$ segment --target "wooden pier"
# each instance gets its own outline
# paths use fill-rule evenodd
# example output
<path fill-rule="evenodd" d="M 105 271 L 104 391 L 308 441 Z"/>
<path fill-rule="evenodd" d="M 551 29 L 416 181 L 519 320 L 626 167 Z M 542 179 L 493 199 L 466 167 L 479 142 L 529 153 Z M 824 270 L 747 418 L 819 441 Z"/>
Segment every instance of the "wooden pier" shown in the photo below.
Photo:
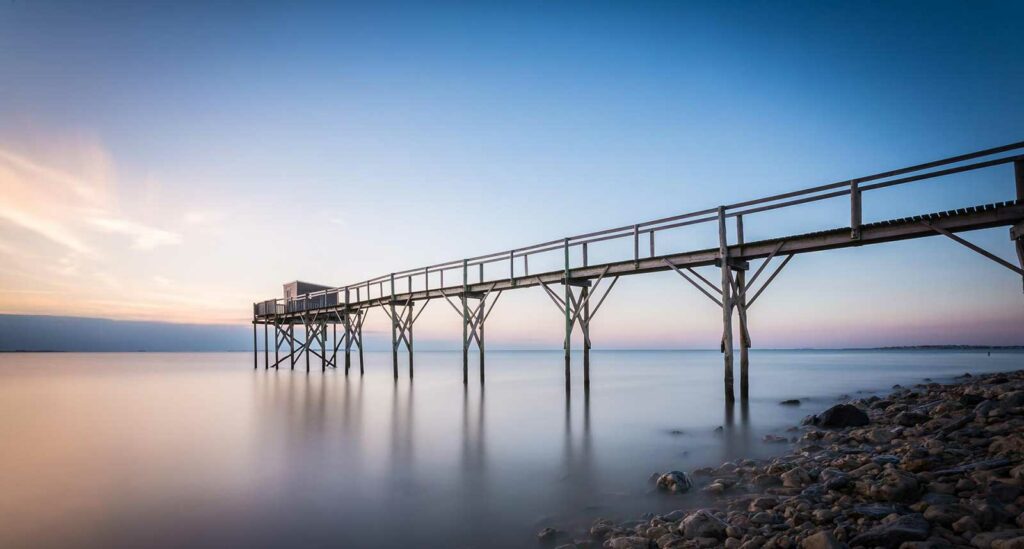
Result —
<path fill-rule="evenodd" d="M 413 377 L 413 326 L 427 304 L 441 300 L 462 318 L 463 383 L 469 380 L 469 353 L 474 341 L 479 351 L 479 379 L 485 380 L 484 324 L 504 291 L 532 288 L 543 290 L 565 320 L 564 349 L 566 391 L 571 388 L 570 357 L 572 332 L 578 326 L 583 337 L 583 386 L 590 387 L 590 324 L 620 277 L 672 270 L 722 309 L 725 398 L 733 401 L 734 312 L 738 322 L 741 398 L 747 398 L 750 338 L 747 325 L 748 310 L 794 256 L 805 253 L 942 235 L 1024 277 L 1024 142 L 1003 146 L 858 178 L 574 236 L 510 250 L 402 271 L 343 286 L 253 304 L 254 368 L 258 368 L 258 326 L 264 326 L 264 368 L 277 368 L 286 362 L 292 370 L 303 359 L 308 372 L 312 358 L 324 369 L 338 366 L 340 352 L 348 375 L 353 347 L 357 348 L 360 373 L 364 370 L 362 326 L 369 311 L 379 308 L 391 319 L 393 375 L 399 377 L 399 349 L 404 345 L 408 353 L 408 374 Z M 987 169 L 1006 170 L 1008 200 L 872 223 L 862 223 L 862 195 L 870 191 Z M 743 220 L 755 214 L 823 200 L 846 200 L 851 214 L 840 228 L 748 242 L 744 241 Z M 717 224 L 717 245 L 695 250 L 657 250 L 656 235 L 704 223 Z M 958 233 L 1007 225 L 1019 260 L 1016 266 L 962 238 Z M 589 260 L 589 245 L 612 240 L 631 241 L 632 255 L 617 261 L 593 264 Z M 558 254 L 565 268 L 531 274 L 528 258 L 542 254 Z M 718 285 L 694 269 L 710 265 L 721 271 Z M 484 266 L 494 264 L 507 267 L 501 277 L 485 277 Z M 301 340 L 294 331 L 297 325 L 304 327 Z M 275 336 L 273 345 L 268 341 L 271 327 Z M 749 276 L 754 261 L 761 261 Z"/>

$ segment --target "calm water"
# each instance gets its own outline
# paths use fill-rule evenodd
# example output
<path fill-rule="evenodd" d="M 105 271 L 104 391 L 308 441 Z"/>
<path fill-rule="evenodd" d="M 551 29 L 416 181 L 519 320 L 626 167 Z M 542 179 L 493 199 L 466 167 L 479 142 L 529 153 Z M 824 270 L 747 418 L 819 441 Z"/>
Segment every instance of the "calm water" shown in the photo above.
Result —
<path fill-rule="evenodd" d="M 571 396 L 565 396 L 560 352 L 489 352 L 486 387 L 473 378 L 468 389 L 462 386 L 460 353 L 418 353 L 415 381 L 391 379 L 390 354 L 368 352 L 366 376 L 300 371 L 253 371 L 251 354 L 0 354 L 0 547 L 137 547 L 142 546 L 531 547 L 541 526 L 590 523 L 597 516 L 628 518 L 647 511 L 699 504 L 699 494 L 671 497 L 649 492 L 648 475 L 671 468 L 690 469 L 742 456 L 767 456 L 784 448 L 759 442 L 766 433 L 779 433 L 844 393 L 887 390 L 893 384 L 945 379 L 960 373 L 1024 368 L 1024 354 L 1005 352 L 762 351 L 752 353 L 752 397 L 748 407 L 725 408 L 721 392 L 721 360 L 718 352 L 594 352 L 590 395 L 584 395 L 578 370 Z M 799 408 L 780 406 L 778 400 L 797 397 L 808 400 Z"/>

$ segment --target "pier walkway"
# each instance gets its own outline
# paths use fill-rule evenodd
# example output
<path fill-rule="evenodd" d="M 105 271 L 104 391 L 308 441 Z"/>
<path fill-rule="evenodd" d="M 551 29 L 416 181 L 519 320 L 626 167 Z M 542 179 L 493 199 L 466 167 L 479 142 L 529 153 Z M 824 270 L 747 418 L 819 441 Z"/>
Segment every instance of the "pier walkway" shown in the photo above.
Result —
<path fill-rule="evenodd" d="M 733 401 L 734 315 L 738 323 L 741 398 L 747 398 L 750 338 L 747 327 L 747 311 L 794 256 L 805 253 L 942 235 L 1024 277 L 1024 141 L 999 147 L 848 180 L 545 242 L 514 249 L 392 273 L 348 285 L 253 304 L 254 367 L 259 367 L 257 326 L 264 326 L 264 368 L 276 368 L 286 363 L 292 368 L 304 358 L 307 371 L 313 356 L 322 369 L 339 366 L 339 353 L 343 356 L 345 373 L 350 372 L 352 350 L 357 349 L 360 372 L 364 372 L 362 326 L 369 311 L 380 307 L 391 320 L 394 377 L 399 375 L 399 350 L 403 345 L 408 352 L 408 374 L 413 377 L 413 326 L 428 303 L 441 300 L 462 318 L 463 383 L 469 380 L 469 352 L 475 342 L 479 352 L 479 376 L 482 383 L 485 375 L 485 323 L 499 298 L 505 291 L 534 288 L 544 291 L 565 320 L 564 353 L 566 390 L 571 387 L 570 363 L 571 335 L 577 326 L 583 337 L 583 385 L 590 386 L 590 325 L 619 277 L 672 270 L 722 309 L 725 397 Z M 862 224 L 862 195 L 875 190 L 999 167 L 1007 171 L 1007 201 Z M 751 215 L 826 200 L 843 200 L 849 203 L 849 215 L 838 228 L 748 242 L 744 240 L 743 224 Z M 717 243 L 704 249 L 682 250 L 658 249 L 656 236 L 702 224 L 717 224 Z M 962 238 L 958 233 L 1007 225 L 1018 257 L 1015 265 Z M 612 262 L 592 263 L 589 258 L 593 244 L 616 240 L 629 241 L 632 254 Z M 558 255 L 561 269 L 530 273 L 530 257 Z M 718 267 L 717 283 L 694 269 L 709 266 Z M 301 337 L 295 333 L 297 325 L 303 328 Z M 487 277 L 484 266 L 492 266 Z M 493 275 L 496 266 L 502 274 Z"/>

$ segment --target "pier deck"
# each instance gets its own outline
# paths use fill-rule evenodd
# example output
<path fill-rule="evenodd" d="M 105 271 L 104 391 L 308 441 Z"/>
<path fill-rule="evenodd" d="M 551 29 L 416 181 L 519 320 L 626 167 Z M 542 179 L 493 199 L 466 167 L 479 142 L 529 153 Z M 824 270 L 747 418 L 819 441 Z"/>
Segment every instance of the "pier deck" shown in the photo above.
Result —
<path fill-rule="evenodd" d="M 589 324 L 620 276 L 673 270 L 720 307 L 723 313 L 722 351 L 725 356 L 726 399 L 732 400 L 732 317 L 738 311 L 741 361 L 741 396 L 747 397 L 748 343 L 746 311 L 794 255 L 934 236 L 949 237 L 1024 277 L 1024 154 L 995 156 L 1024 148 L 1023 142 L 841 182 L 542 243 L 531 246 L 389 274 L 355 284 L 253 304 L 254 352 L 257 342 L 256 325 L 264 325 L 264 366 L 275 367 L 288 360 L 292 368 L 304 353 L 308 370 L 310 353 L 320 359 L 322 369 L 338 366 L 338 352 L 344 347 L 345 371 L 349 371 L 351 348 L 358 347 L 362 372 L 362 324 L 367 311 L 380 306 L 391 319 L 394 376 L 398 377 L 398 351 L 403 343 L 409 352 L 409 375 L 413 375 L 413 328 L 416 305 L 442 299 L 463 319 L 463 381 L 468 382 L 468 352 L 474 340 L 480 351 L 480 378 L 484 376 L 484 323 L 501 292 L 540 286 L 565 318 L 565 363 L 566 389 L 570 387 L 569 357 L 572 331 L 578 325 L 583 334 L 584 386 L 589 385 Z M 866 224 L 861 223 L 863 192 L 1004 165 L 1012 165 L 1016 199 Z M 836 198 L 850 201 L 849 225 L 832 229 L 750 242 L 743 241 L 743 217 L 770 210 Z M 718 246 L 698 250 L 657 252 L 655 234 L 703 223 L 718 223 Z M 958 233 L 1008 225 L 1017 252 L 1019 267 L 961 238 Z M 612 262 L 590 264 L 587 246 L 615 239 L 632 239 L 632 257 Z M 529 272 L 529 257 L 561 252 L 564 268 L 536 273 Z M 693 269 L 721 265 L 721 280 L 717 285 Z M 485 277 L 484 265 L 505 264 L 507 276 Z M 757 291 L 748 291 L 775 258 L 781 259 Z M 274 326 L 274 362 L 270 361 L 267 327 Z M 748 280 L 750 262 L 764 260 Z M 727 220 L 736 222 L 732 240 L 728 239 Z M 605 280 L 604 292 L 592 307 L 592 299 Z M 304 327 L 304 340 L 295 337 L 295 325 Z M 574 247 L 581 251 L 574 265 L 570 254 Z M 279 351 L 286 342 L 290 353 L 282 359 Z M 254 366 L 258 367 L 258 354 L 254 354 Z M 328 336 L 328 324 L 335 335 Z"/>

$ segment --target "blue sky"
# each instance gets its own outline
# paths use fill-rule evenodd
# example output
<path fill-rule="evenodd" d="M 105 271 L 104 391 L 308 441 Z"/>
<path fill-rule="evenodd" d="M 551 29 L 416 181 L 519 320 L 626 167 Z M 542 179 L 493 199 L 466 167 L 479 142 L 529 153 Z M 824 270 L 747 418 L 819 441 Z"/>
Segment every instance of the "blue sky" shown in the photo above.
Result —
<path fill-rule="evenodd" d="M 281 282 L 297 278 L 339 285 L 384 273 L 809 186 L 1020 140 L 1024 134 L 1024 38 L 1019 29 L 1024 7 L 1011 2 L 856 3 L 418 3 L 237 5 L 13 2 L 0 6 L 0 183 L 10 199 L 0 209 L 0 312 L 209 323 L 245 323 L 251 301 L 279 295 Z M 1020 278 L 943 238 L 797 257 L 752 312 L 755 346 L 846 346 L 911 343 L 1023 343 Z M 597 347 L 712 347 L 717 340 L 716 310 L 679 279 L 667 274 L 622 280 L 594 327 Z M 1013 198 L 1012 176 L 1006 168 L 866 197 L 866 221 Z M 539 291 L 504 298 L 487 331 L 495 347 L 558 347 L 560 318 Z M 838 202 L 748 221 L 748 239 L 843 225 L 847 205 Z M 421 337 L 442 346 L 458 339 L 458 320 L 438 307 L 424 313 Z M 1005 229 L 977 232 L 969 238 L 1015 261 Z M 681 245 L 714 245 L 702 232 Z"/>

